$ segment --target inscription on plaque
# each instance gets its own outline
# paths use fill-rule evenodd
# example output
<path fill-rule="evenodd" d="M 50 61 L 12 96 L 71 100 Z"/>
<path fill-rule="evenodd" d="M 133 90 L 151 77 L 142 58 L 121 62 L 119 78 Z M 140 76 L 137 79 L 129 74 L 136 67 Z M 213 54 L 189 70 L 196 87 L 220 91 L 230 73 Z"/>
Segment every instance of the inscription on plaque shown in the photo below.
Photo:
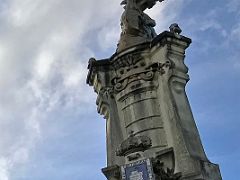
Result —
<path fill-rule="evenodd" d="M 144 180 L 143 177 L 143 172 L 133 171 L 130 176 L 130 180 Z"/>
<path fill-rule="evenodd" d="M 121 169 L 122 173 L 122 179 L 125 180 L 155 180 L 153 179 L 152 168 L 151 163 L 149 159 L 144 160 L 138 161 L 124 166 L 123 165 Z"/>

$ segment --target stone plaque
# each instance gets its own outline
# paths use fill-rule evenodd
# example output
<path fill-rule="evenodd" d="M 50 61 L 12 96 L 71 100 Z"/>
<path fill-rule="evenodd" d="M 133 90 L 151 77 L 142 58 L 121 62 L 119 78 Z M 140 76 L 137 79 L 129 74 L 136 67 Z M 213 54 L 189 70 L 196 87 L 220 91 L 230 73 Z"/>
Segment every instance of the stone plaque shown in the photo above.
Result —
<path fill-rule="evenodd" d="M 122 179 L 123 180 L 154 180 L 154 179 L 152 171 L 152 167 L 151 163 L 149 159 L 144 159 L 146 160 L 142 160 L 126 165 L 121 167 Z"/>

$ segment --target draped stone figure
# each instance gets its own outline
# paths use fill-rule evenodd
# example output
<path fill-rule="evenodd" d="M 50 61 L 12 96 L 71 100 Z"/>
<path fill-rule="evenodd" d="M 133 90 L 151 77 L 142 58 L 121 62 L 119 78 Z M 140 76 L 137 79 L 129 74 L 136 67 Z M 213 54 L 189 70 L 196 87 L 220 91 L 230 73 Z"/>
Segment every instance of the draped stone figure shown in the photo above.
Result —
<path fill-rule="evenodd" d="M 156 3 L 156 0 L 125 0 L 120 4 L 123 5 L 125 10 L 122 15 L 121 20 L 121 27 L 122 31 L 120 36 L 120 40 L 118 45 L 117 52 L 119 52 L 123 50 L 136 45 L 139 44 L 147 42 L 151 42 L 156 35 L 157 35 L 154 29 L 154 28 L 156 24 L 154 20 L 152 19 L 145 13 L 143 12 L 147 9 L 151 9 Z M 161 2 L 164 0 L 158 0 Z"/>

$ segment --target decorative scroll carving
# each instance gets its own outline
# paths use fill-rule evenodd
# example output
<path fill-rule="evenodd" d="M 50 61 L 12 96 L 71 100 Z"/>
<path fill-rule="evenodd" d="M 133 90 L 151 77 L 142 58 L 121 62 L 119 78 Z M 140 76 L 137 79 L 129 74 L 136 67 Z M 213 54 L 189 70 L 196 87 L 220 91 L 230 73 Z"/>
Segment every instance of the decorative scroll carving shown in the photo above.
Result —
<path fill-rule="evenodd" d="M 114 89 L 118 92 L 119 92 L 125 89 L 129 83 L 139 80 L 149 81 L 153 79 L 154 77 L 154 73 L 151 69 L 139 68 L 137 69 L 130 71 L 121 77 L 116 77 L 113 81 L 114 85 Z"/>
<path fill-rule="evenodd" d="M 106 88 L 102 88 L 99 94 L 101 94 L 104 98 L 108 99 L 113 97 L 113 93 L 114 93 L 113 87 L 104 87 Z"/>
<path fill-rule="evenodd" d="M 117 92 L 119 92 L 123 90 L 127 87 L 127 85 L 135 81 L 142 80 L 146 81 L 150 81 L 153 80 L 155 73 L 155 72 L 159 72 L 161 75 L 165 73 L 165 68 L 170 68 L 172 67 L 172 63 L 169 61 L 165 62 L 167 63 L 155 63 L 151 64 L 146 67 L 146 64 L 142 62 L 141 62 L 139 67 L 137 63 L 131 70 L 124 73 L 118 73 L 118 74 L 112 81 L 114 88 Z"/>
<path fill-rule="evenodd" d="M 118 58 L 117 60 L 113 61 L 113 65 L 114 69 L 118 70 L 118 69 L 122 68 L 127 67 L 130 69 L 136 65 L 137 63 L 143 59 L 140 53 L 137 53 L 133 54 L 127 54 Z"/>
<path fill-rule="evenodd" d="M 148 66 L 148 70 L 150 68 L 152 68 L 153 71 L 157 71 L 160 72 L 161 76 L 163 74 L 165 74 L 165 68 L 171 69 L 174 65 L 172 62 L 168 61 L 164 62 L 166 63 L 153 63 Z"/>
<path fill-rule="evenodd" d="M 109 98 L 113 98 L 113 92 L 114 92 L 112 87 L 106 87 L 104 88 L 103 88 L 99 91 L 96 103 L 98 107 L 98 112 L 106 118 L 109 116 Z"/>

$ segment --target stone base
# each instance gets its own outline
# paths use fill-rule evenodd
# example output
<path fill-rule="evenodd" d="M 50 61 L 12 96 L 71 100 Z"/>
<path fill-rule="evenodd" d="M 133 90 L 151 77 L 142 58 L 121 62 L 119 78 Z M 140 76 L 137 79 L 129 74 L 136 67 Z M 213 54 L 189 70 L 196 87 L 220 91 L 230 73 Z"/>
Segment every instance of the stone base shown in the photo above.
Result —
<path fill-rule="evenodd" d="M 206 162 L 202 161 L 200 163 L 202 169 L 201 172 L 195 174 L 187 175 L 183 175 L 183 177 L 179 179 L 184 180 L 222 180 L 221 174 L 220 173 L 219 166 L 210 162 Z M 103 174 L 105 175 L 108 180 L 121 180 L 120 169 L 120 167 L 116 165 L 116 166 L 107 167 L 102 169 Z M 156 180 L 159 180 L 157 177 Z"/>
<path fill-rule="evenodd" d="M 214 163 L 204 161 L 200 161 L 201 172 L 197 174 L 188 175 L 184 175 L 182 178 L 182 180 L 222 180 L 222 179 L 219 167 L 217 164 L 212 164 Z"/>
<path fill-rule="evenodd" d="M 154 158 L 158 156 L 165 166 L 164 170 L 170 169 L 169 174 L 182 173 L 180 179 L 187 180 L 222 180 L 218 166 L 209 162 L 203 148 L 197 127 L 195 123 L 194 119 L 185 89 L 186 85 L 189 80 L 188 69 L 184 62 L 185 52 L 191 43 L 191 39 L 166 31 L 157 36 L 152 42 L 137 45 L 119 53 L 116 53 L 108 59 L 97 60 L 93 58 L 89 60 L 87 83 L 94 88 L 98 95 L 97 102 L 98 112 L 106 117 L 107 151 L 107 165 L 110 166 L 102 170 L 108 180 L 121 180 L 119 166 L 136 159 L 138 155 L 131 156 L 127 160 L 121 156 L 126 156 L 130 153 L 129 148 L 125 148 L 125 141 L 130 133 L 134 136 L 147 137 L 151 139 L 151 146 L 148 150 L 144 152 L 143 158 Z M 159 171 L 153 172 L 159 176 L 163 173 L 160 165 Z M 126 140 L 126 144 L 135 147 L 135 143 L 129 143 Z M 124 145 L 116 152 L 122 142 Z M 143 141 L 139 140 L 140 144 L 143 145 Z M 176 180 L 176 178 L 170 178 L 170 180 Z M 139 148 L 142 151 L 146 149 Z"/>

